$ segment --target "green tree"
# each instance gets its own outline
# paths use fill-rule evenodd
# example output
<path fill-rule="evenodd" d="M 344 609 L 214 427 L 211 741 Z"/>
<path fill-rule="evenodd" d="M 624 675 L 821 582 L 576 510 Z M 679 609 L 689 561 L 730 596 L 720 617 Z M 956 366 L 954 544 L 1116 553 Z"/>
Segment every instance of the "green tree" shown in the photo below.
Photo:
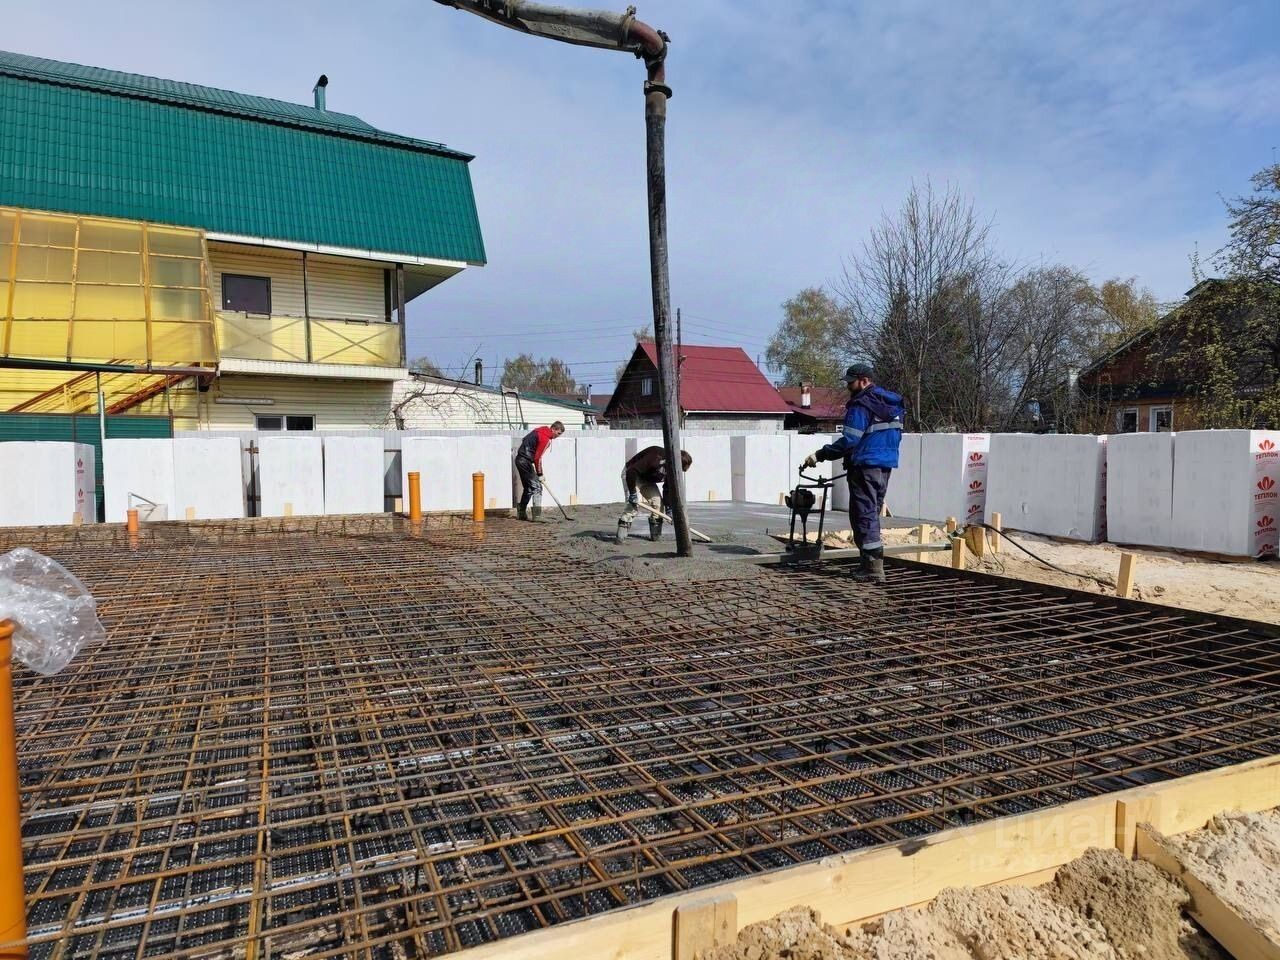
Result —
<path fill-rule="evenodd" d="M 1154 326 L 1160 318 L 1160 307 L 1150 289 L 1140 286 L 1136 276 L 1123 279 L 1116 277 L 1089 288 L 1088 301 L 1089 310 L 1081 317 L 1077 338 L 1077 346 L 1084 362 L 1090 362 L 1099 359 L 1140 333 Z"/>
<path fill-rule="evenodd" d="M 769 366 L 780 373 L 787 383 L 805 382 L 825 386 L 839 385 L 843 372 L 842 344 L 848 341 L 851 319 L 850 311 L 836 302 L 828 292 L 820 287 L 810 287 L 802 290 L 782 304 L 783 318 L 767 345 L 766 356 Z"/>
<path fill-rule="evenodd" d="M 570 367 L 563 361 L 554 357 L 544 360 L 538 360 L 526 353 L 505 361 L 501 378 L 502 386 L 516 390 L 555 394 L 573 394 L 579 392 L 579 386 L 573 376 Z"/>

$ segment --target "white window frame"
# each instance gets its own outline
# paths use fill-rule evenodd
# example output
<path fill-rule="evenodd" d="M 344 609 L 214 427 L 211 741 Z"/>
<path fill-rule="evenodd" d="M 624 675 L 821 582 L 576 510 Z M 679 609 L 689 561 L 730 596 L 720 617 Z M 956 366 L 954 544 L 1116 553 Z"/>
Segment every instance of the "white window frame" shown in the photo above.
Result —
<path fill-rule="evenodd" d="M 1129 407 L 1120 409 L 1117 413 L 1117 433 L 1136 432 L 1140 432 L 1141 422 L 1141 412 L 1139 407 Z M 1125 418 L 1127 414 L 1132 414 L 1134 418 L 1134 428 L 1131 432 L 1124 429 Z"/>
<path fill-rule="evenodd" d="M 307 432 L 315 430 L 316 415 L 288 414 L 269 414 L 265 415 L 255 415 L 255 430 L 271 432 Z M 311 422 L 309 427 L 289 426 L 289 419 L 308 418 Z M 270 421 L 278 421 L 280 426 L 262 426 L 263 420 Z"/>
<path fill-rule="evenodd" d="M 1173 409 L 1172 405 L 1151 406 L 1148 416 L 1148 432 L 1172 432 L 1173 428 Z M 1157 427 L 1157 415 L 1160 413 L 1168 413 L 1169 417 L 1169 425 L 1166 431 L 1160 431 Z"/>
<path fill-rule="evenodd" d="M 647 376 L 641 379 L 641 395 L 646 397 L 654 395 L 654 378 L 650 376 Z"/>

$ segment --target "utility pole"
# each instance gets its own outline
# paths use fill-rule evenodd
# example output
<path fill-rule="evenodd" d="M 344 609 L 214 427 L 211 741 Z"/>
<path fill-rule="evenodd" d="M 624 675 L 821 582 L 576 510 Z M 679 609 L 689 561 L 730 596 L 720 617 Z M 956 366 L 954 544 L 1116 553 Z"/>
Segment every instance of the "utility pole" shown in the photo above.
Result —
<path fill-rule="evenodd" d="M 635 18 L 633 6 L 624 14 L 567 8 L 517 0 L 436 0 L 442 4 L 477 15 L 511 29 L 564 42 L 631 53 L 645 61 L 647 75 L 644 85 L 651 286 L 655 347 L 658 357 L 658 374 L 667 475 L 667 505 L 674 523 L 678 556 L 687 557 L 692 554 L 681 459 L 680 418 L 675 350 L 671 339 L 665 169 L 665 121 L 671 90 L 666 84 L 665 66 L 669 37 Z"/>

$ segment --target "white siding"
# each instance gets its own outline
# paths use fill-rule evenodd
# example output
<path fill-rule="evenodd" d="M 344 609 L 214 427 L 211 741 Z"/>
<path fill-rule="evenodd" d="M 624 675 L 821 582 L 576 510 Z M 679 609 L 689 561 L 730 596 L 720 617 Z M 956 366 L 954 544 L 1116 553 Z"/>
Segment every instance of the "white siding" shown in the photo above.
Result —
<path fill-rule="evenodd" d="M 383 268 L 378 266 L 328 260 L 309 256 L 307 263 L 307 276 L 311 317 L 323 319 L 340 319 L 385 320 L 385 293 Z"/>
<path fill-rule="evenodd" d="M 309 256 L 306 263 L 306 297 L 304 302 L 303 266 L 302 255 L 300 251 L 209 243 L 209 255 L 213 278 L 213 296 L 216 309 L 222 306 L 222 277 L 223 273 L 270 277 L 272 315 L 304 317 L 304 310 L 315 319 L 338 319 L 385 320 L 384 265 L 339 260 L 317 256 Z"/>
<path fill-rule="evenodd" d="M 268 377 L 248 375 L 225 375 L 218 378 L 206 397 L 202 428 L 216 430 L 254 429 L 256 415 L 314 415 L 317 430 L 360 428 L 381 428 L 389 425 L 393 381 L 354 381 L 292 377 Z M 270 399 L 272 404 L 237 403 L 234 398 L 250 400 Z"/>

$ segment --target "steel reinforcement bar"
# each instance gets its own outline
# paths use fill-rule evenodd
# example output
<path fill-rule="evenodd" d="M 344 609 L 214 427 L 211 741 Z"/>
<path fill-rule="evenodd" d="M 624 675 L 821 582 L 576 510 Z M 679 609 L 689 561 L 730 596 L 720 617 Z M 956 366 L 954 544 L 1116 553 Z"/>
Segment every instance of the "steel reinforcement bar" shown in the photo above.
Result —
<path fill-rule="evenodd" d="M 1280 640 L 1265 627 L 912 565 L 893 565 L 885 589 L 855 586 L 836 569 L 791 573 L 723 563 L 696 579 L 634 580 L 560 551 L 550 526 L 435 518 L 415 529 L 401 519 L 371 518 L 148 525 L 133 538 L 121 526 L 0 531 L 0 550 L 28 544 L 61 560 L 94 589 L 110 638 L 54 679 L 21 673 L 17 688 L 29 924 L 33 957 L 424 956 L 439 954 L 727 879 L 1280 752 Z"/>

